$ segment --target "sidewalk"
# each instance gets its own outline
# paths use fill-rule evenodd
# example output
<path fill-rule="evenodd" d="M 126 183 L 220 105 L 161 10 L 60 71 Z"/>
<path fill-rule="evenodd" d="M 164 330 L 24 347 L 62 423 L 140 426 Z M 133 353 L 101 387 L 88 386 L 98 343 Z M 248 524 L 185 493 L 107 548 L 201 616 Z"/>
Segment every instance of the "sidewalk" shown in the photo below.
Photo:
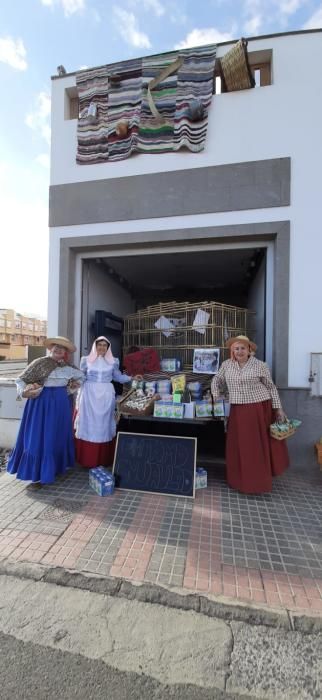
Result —
<path fill-rule="evenodd" d="M 291 470 L 275 481 L 273 493 L 265 496 L 246 496 L 230 490 L 218 470 L 208 473 L 208 489 L 197 492 L 195 500 L 134 492 L 116 491 L 112 497 L 98 497 L 88 488 L 88 470 L 75 469 L 54 485 L 38 489 L 20 482 L 5 473 L 0 472 L 0 561 L 40 563 L 48 567 L 57 567 L 104 576 L 123 578 L 133 582 L 156 584 L 188 593 L 199 593 L 221 601 L 255 605 L 269 609 L 302 612 L 310 617 L 322 615 L 322 475 L 317 469 L 309 471 Z"/>

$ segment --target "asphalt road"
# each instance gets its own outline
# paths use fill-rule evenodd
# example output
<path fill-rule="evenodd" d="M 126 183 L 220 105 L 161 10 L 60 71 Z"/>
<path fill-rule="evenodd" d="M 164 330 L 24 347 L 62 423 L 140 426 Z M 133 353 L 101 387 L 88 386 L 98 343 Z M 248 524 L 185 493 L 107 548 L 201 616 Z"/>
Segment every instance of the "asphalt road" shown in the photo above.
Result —
<path fill-rule="evenodd" d="M 228 695 L 219 691 L 184 685 L 166 686 L 147 676 L 124 672 L 113 669 L 100 660 L 91 660 L 80 655 L 53 649 L 29 642 L 21 641 L 12 636 L 0 632 L 0 700 L 142 700 L 234 700 L 236 696 Z"/>

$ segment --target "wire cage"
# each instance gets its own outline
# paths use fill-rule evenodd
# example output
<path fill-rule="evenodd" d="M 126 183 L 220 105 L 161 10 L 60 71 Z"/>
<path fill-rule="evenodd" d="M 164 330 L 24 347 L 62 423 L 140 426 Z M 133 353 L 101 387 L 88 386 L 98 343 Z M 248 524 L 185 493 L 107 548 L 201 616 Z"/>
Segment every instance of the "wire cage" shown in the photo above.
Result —
<path fill-rule="evenodd" d="M 124 321 L 123 350 L 126 355 L 134 346 L 143 349 L 151 346 L 158 352 L 160 359 L 175 357 L 180 360 L 182 369 L 186 371 L 192 371 L 194 349 L 219 348 L 221 361 L 228 357 L 228 353 L 225 347 L 226 340 L 232 336 L 242 334 L 247 335 L 252 329 L 255 312 L 246 309 L 211 301 L 193 303 L 183 302 L 168 302 L 150 306 L 126 317 Z M 209 315 L 207 322 L 203 321 L 196 326 L 196 316 L 199 309 Z M 166 319 L 159 328 L 160 319 Z"/>

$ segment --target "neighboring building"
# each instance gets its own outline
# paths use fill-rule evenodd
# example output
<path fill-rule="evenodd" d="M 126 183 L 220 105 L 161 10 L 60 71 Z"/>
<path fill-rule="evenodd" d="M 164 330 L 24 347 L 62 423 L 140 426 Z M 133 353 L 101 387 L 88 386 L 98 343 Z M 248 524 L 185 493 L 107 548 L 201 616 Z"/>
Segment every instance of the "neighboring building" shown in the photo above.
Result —
<path fill-rule="evenodd" d="M 73 338 L 81 353 L 89 351 L 95 311 L 101 309 L 123 317 L 140 307 L 161 301 L 210 299 L 248 307 L 256 311 L 256 337 L 260 354 L 271 366 L 288 415 L 302 419 L 303 426 L 289 443 L 294 465 L 314 463 L 313 445 L 322 432 L 320 399 L 310 398 L 310 353 L 322 351 L 321 328 L 317 311 L 322 250 L 321 224 L 322 100 L 320 69 L 322 62 L 321 30 L 311 30 L 249 39 L 249 58 L 260 84 L 254 89 L 217 94 L 212 97 L 205 149 L 197 154 L 186 151 L 134 155 L 124 160 L 83 165 L 76 163 L 78 106 L 75 73 L 54 78 L 52 84 L 52 132 L 50 210 L 50 266 L 48 323 L 50 334 L 59 333 Z M 223 57 L 233 45 L 225 43 L 217 46 L 217 57 Z"/>
<path fill-rule="evenodd" d="M 3 359 L 22 359 L 27 358 L 27 352 L 28 346 L 42 346 L 47 335 L 47 321 L 31 314 L 25 315 L 16 312 L 12 309 L 0 309 L 0 357 Z"/>

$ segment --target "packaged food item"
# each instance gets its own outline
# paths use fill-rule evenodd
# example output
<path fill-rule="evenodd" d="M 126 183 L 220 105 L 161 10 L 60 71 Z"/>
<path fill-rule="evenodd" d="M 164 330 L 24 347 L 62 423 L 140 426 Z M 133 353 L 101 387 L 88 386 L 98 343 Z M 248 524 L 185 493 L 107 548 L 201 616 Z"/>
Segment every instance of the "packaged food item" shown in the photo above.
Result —
<path fill-rule="evenodd" d="M 98 495 L 103 496 L 112 495 L 114 491 L 114 476 L 103 468 L 100 466 L 89 470 L 89 485 Z"/>
<path fill-rule="evenodd" d="M 196 401 L 195 403 L 196 413 L 196 417 L 199 418 L 209 418 L 213 416 L 213 410 L 212 403 L 211 403 L 207 401 Z"/>
<path fill-rule="evenodd" d="M 171 394 L 171 381 L 169 380 L 159 380 L 157 383 L 157 394 L 158 392 L 161 396 L 165 394 Z"/>
<path fill-rule="evenodd" d="M 154 381 L 146 381 L 144 385 L 144 391 L 147 397 L 148 396 L 153 396 L 156 392 L 157 383 Z"/>
<path fill-rule="evenodd" d="M 193 419 L 195 416 L 195 402 L 193 401 L 191 401 L 187 403 L 183 403 L 184 407 L 184 418 Z"/>
<path fill-rule="evenodd" d="M 182 394 L 184 392 L 186 384 L 186 379 L 185 374 L 179 374 L 181 375 L 176 375 L 171 378 L 171 381 L 173 393 L 177 393 L 178 392 Z"/>
<path fill-rule="evenodd" d="M 218 399 L 214 401 L 213 408 L 213 415 L 216 417 L 224 417 L 225 415 L 225 407 L 224 403 L 225 403 L 223 399 Z"/>
<path fill-rule="evenodd" d="M 187 384 L 187 388 L 189 391 L 192 399 L 195 400 L 201 400 L 202 398 L 202 387 L 201 382 L 197 381 L 195 382 L 188 382 Z"/>
<path fill-rule="evenodd" d="M 182 394 L 178 392 L 174 392 L 176 393 L 173 393 L 173 403 L 179 404 L 181 403 L 182 395 Z"/>
<path fill-rule="evenodd" d="M 195 481 L 195 489 L 207 488 L 207 472 L 204 468 L 198 467 L 196 468 Z"/>
<path fill-rule="evenodd" d="M 165 358 L 160 361 L 161 369 L 161 370 L 167 372 L 175 372 L 181 369 L 181 363 L 180 359 L 176 358 Z"/>
<path fill-rule="evenodd" d="M 179 419 L 183 418 L 184 410 L 184 404 L 177 404 L 170 402 L 156 401 L 154 405 L 154 417 L 164 418 L 168 418 L 172 419 L 175 418 Z"/>

